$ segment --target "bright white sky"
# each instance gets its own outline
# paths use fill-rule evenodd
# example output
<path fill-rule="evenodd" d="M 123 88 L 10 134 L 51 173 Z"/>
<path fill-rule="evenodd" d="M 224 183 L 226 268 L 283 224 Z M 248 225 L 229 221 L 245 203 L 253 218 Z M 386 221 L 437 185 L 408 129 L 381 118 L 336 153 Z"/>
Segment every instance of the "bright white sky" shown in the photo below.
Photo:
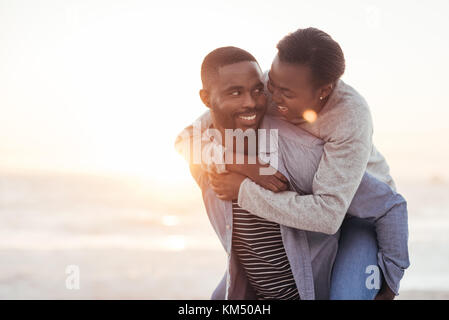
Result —
<path fill-rule="evenodd" d="M 394 173 L 402 176 L 427 175 L 449 176 L 447 166 L 449 155 L 447 139 L 449 135 L 447 85 L 449 72 L 448 1 L 229 1 L 178 1 L 44 0 L 40 1 L 0 0 L 0 168 L 25 168 L 125 173 L 176 183 L 190 178 L 185 165 L 173 148 L 173 142 L 178 132 L 205 110 L 198 97 L 201 60 L 211 49 L 226 45 L 240 46 L 254 54 L 263 68 L 268 69 L 276 52 L 275 45 L 284 35 L 300 27 L 315 26 L 331 34 L 342 46 L 348 62 L 344 80 L 362 93 L 370 104 L 374 118 L 376 146 L 387 156 Z"/>

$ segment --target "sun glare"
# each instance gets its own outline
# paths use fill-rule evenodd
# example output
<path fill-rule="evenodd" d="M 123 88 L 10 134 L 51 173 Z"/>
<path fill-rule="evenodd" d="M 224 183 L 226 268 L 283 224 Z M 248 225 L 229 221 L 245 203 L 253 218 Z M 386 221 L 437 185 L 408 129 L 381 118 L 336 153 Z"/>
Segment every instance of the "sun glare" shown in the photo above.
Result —
<path fill-rule="evenodd" d="M 311 110 L 307 110 L 303 113 L 303 117 L 307 122 L 312 123 L 316 121 L 317 117 L 317 115 L 315 111 Z"/>

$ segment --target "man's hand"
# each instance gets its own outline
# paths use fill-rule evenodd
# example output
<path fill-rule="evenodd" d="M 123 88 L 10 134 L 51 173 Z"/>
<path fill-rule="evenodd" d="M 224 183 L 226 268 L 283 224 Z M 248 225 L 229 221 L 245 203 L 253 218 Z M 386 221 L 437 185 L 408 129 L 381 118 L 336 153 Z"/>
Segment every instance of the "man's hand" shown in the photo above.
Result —
<path fill-rule="evenodd" d="M 375 300 L 394 300 L 395 296 L 394 292 L 391 290 L 385 281 L 384 279 L 382 285 L 382 286 L 379 292 L 375 298 Z"/>
<path fill-rule="evenodd" d="M 242 175 L 232 172 L 220 174 L 209 172 L 208 174 L 211 187 L 216 194 L 219 199 L 224 200 L 233 200 L 238 199 L 239 190 L 241 184 L 246 177 Z"/>
<path fill-rule="evenodd" d="M 269 164 L 264 164 L 257 160 L 254 164 L 249 164 L 248 157 L 245 156 L 245 164 L 227 164 L 226 169 L 246 176 L 262 187 L 269 190 L 273 192 L 277 192 L 286 191 L 288 188 L 288 181 L 286 177 L 281 173 L 274 168 L 270 168 L 270 172 L 274 173 L 271 175 L 261 175 L 259 171 L 263 168 L 267 169 L 270 167 Z"/>

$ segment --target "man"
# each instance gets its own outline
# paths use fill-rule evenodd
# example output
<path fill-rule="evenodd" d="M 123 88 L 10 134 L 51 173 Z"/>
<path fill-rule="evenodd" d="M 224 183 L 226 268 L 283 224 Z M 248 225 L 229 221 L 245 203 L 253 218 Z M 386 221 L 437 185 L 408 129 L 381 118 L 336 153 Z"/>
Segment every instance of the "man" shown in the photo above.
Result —
<path fill-rule="evenodd" d="M 202 190 L 206 209 L 211 222 L 228 254 L 228 267 L 225 277 L 226 289 L 220 283 L 212 298 L 243 299 L 328 299 L 331 282 L 331 274 L 338 247 L 339 231 L 333 234 L 304 231 L 284 224 L 283 217 L 276 217 L 271 221 L 259 219 L 242 209 L 234 202 L 220 200 L 214 192 L 208 174 L 197 165 L 191 165 L 191 171 Z M 266 98 L 263 92 L 262 72 L 253 56 L 238 48 L 229 47 L 216 49 L 205 58 L 202 68 L 203 89 L 200 94 L 203 101 L 211 110 L 213 127 L 225 137 L 225 129 L 279 129 L 278 150 L 265 150 L 267 154 L 278 152 L 278 169 L 288 180 L 294 191 L 299 192 L 310 191 L 313 177 L 322 154 L 322 142 L 304 131 L 279 120 L 264 115 L 266 110 Z M 380 248 L 380 266 L 390 285 L 396 289 L 403 271 L 408 265 L 407 242 L 407 216 L 405 200 L 388 186 L 366 173 L 351 205 L 351 215 L 375 221 Z M 186 143 L 190 144 L 190 138 L 178 140 L 177 145 L 182 148 Z M 260 236 L 261 232 L 254 232 L 257 227 L 266 237 Z M 238 191 L 233 198 L 238 199 Z"/>

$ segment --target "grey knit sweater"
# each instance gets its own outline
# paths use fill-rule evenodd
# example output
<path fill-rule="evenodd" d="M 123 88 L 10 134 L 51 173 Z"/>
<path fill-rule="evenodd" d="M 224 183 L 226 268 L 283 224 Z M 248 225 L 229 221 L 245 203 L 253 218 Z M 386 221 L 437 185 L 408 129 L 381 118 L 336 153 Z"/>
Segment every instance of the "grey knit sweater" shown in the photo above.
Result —
<path fill-rule="evenodd" d="M 293 192 L 285 192 L 274 195 L 271 191 L 262 188 L 247 178 L 240 187 L 238 203 L 241 207 L 256 215 L 272 221 L 278 221 L 280 214 L 286 217 L 293 215 L 307 216 L 307 219 L 294 219 L 296 228 L 311 231 L 329 233 L 329 230 L 337 230 L 343 219 L 365 172 L 366 171 L 395 189 L 395 185 L 389 173 L 389 168 L 385 159 L 374 146 L 372 141 L 373 127 L 371 115 L 368 105 L 363 97 L 350 86 L 339 80 L 323 109 L 319 112 L 316 121 L 312 123 L 302 122 L 296 125 L 324 141 L 324 152 L 313 180 L 313 194 L 300 196 Z M 217 161 L 217 154 L 221 154 L 223 147 L 203 138 L 202 143 L 203 155 L 211 155 L 207 161 L 209 166 Z M 191 135 L 185 131 L 178 136 L 176 144 L 177 150 L 184 154 L 186 149 L 190 147 Z M 202 129 L 211 126 L 210 115 L 208 111 L 199 118 Z M 218 169 L 223 168 L 223 160 L 219 160 Z"/>

